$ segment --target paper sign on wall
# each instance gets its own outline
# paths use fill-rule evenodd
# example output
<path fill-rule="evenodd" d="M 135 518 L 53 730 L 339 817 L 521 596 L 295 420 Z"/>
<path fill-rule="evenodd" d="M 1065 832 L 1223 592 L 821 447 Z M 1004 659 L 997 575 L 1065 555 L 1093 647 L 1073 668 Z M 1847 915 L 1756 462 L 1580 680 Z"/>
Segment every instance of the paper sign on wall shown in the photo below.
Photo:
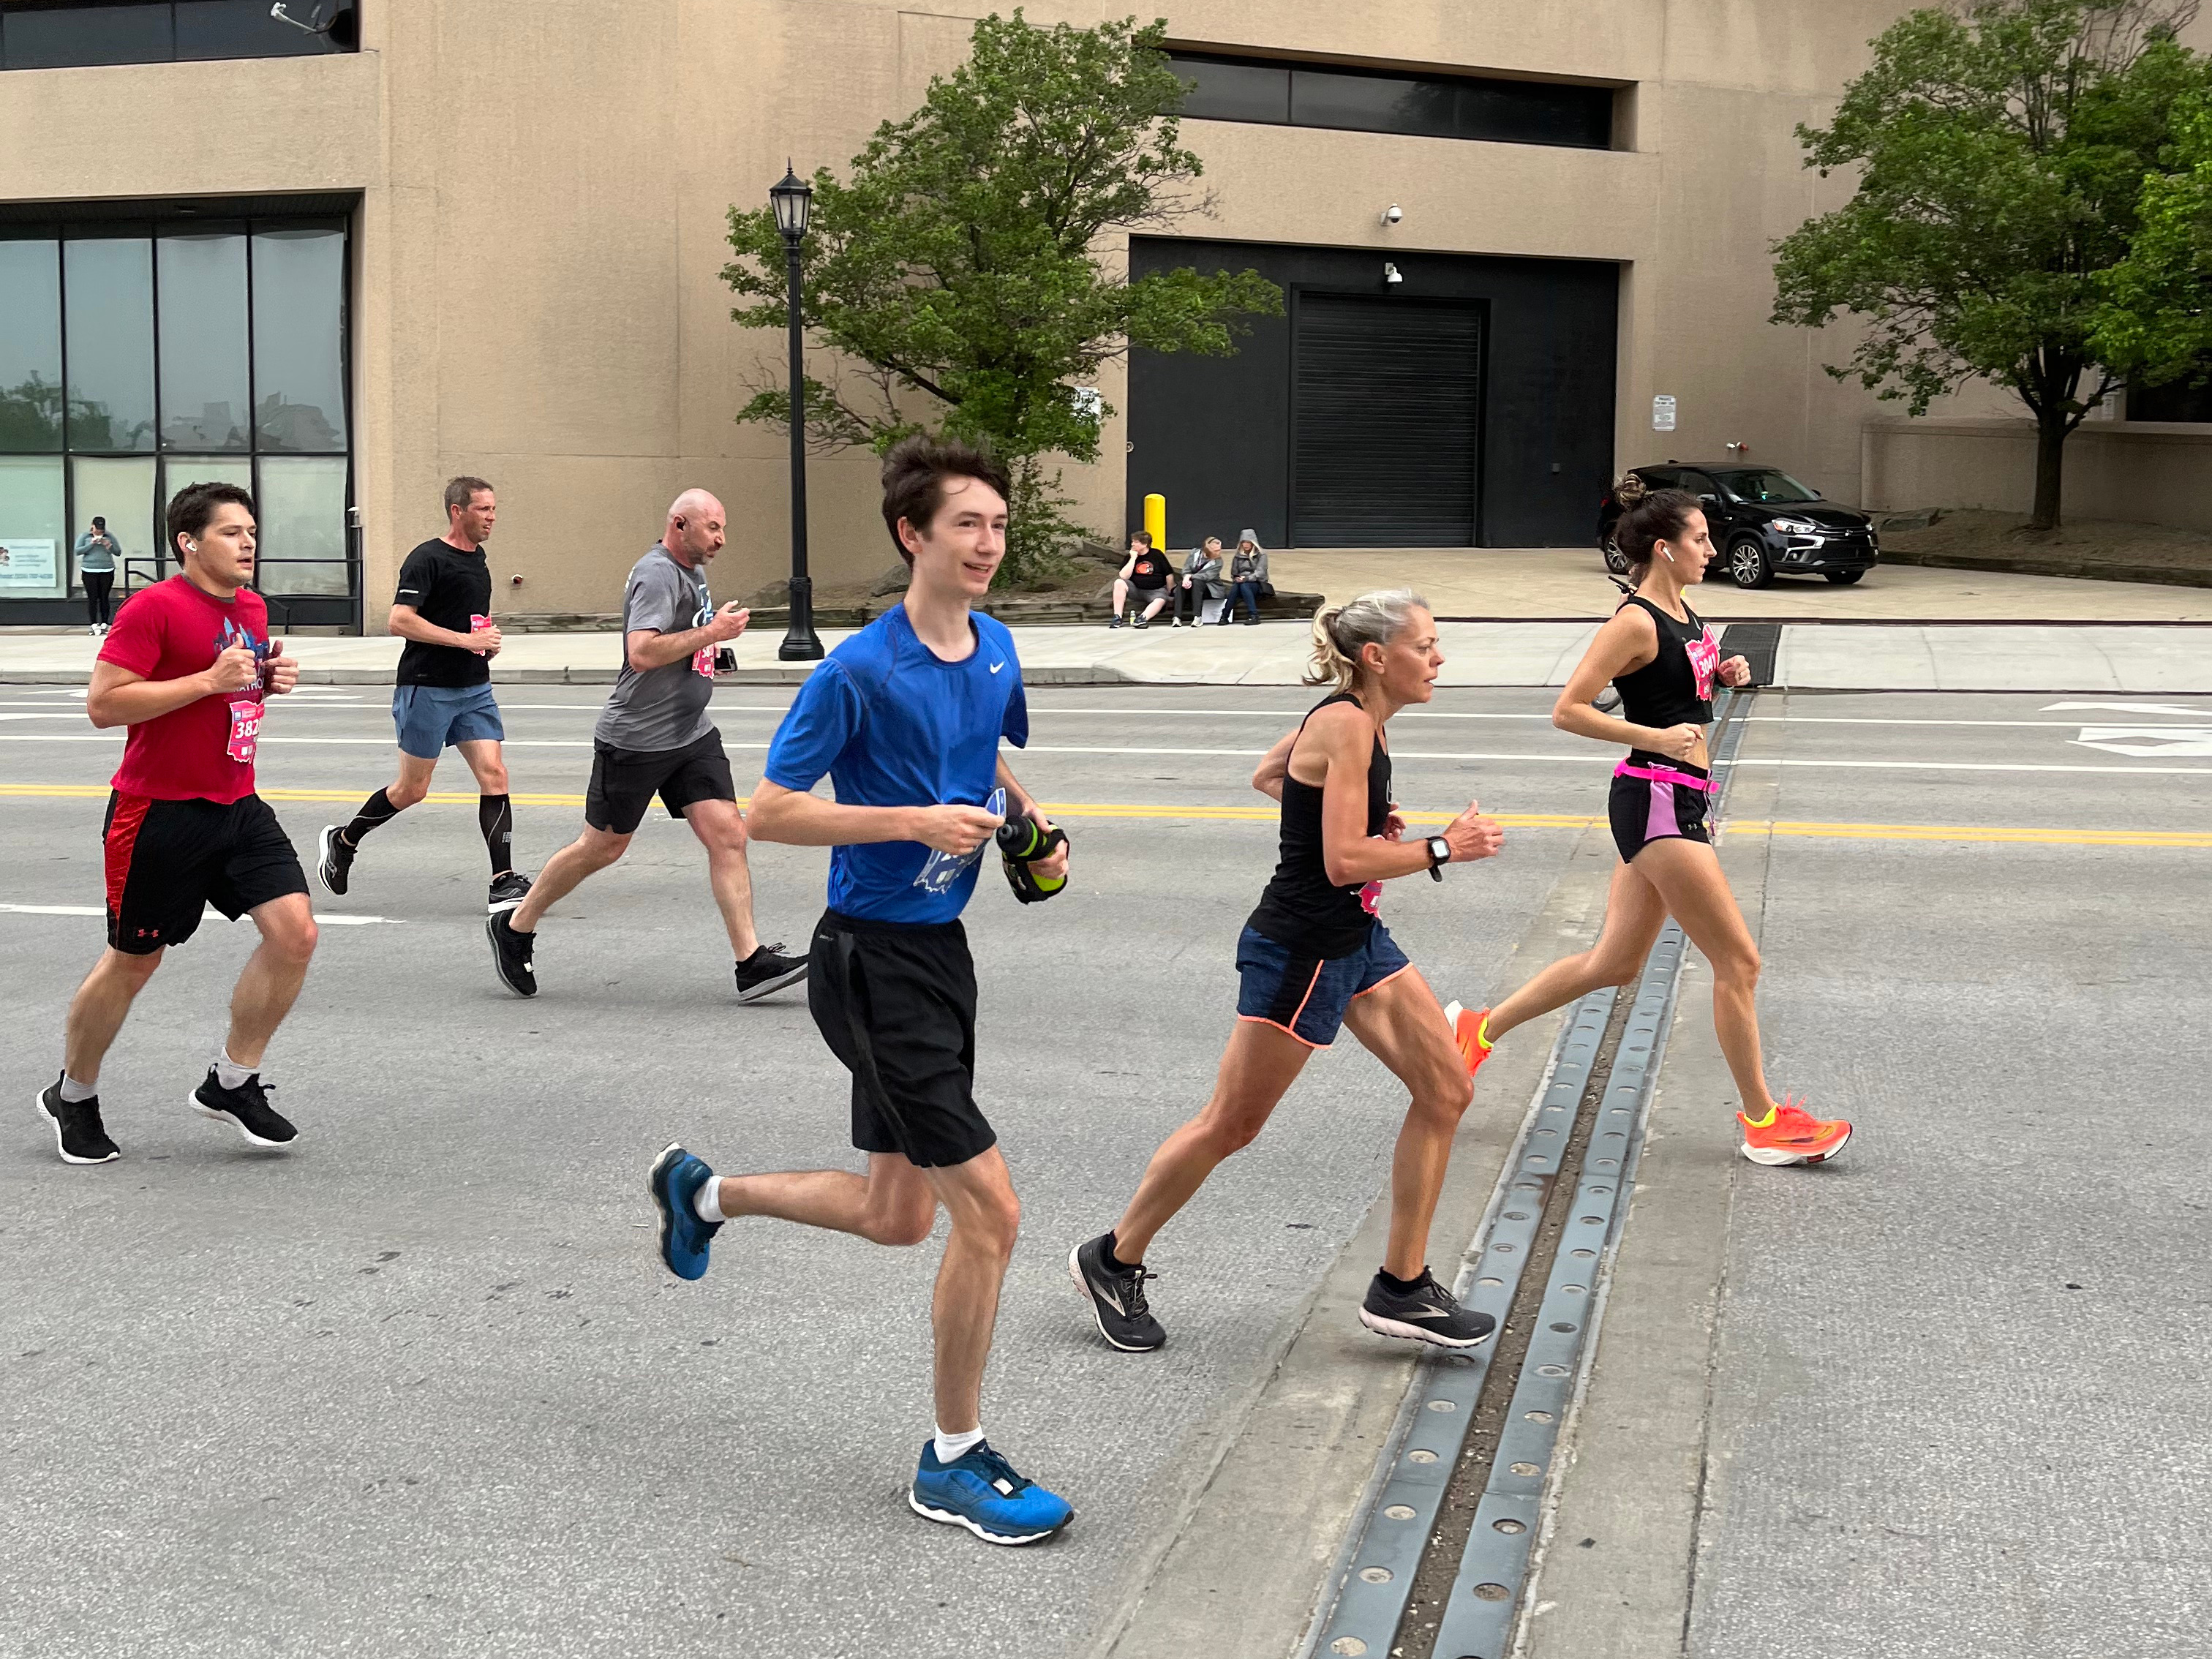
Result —
<path fill-rule="evenodd" d="M 1676 428 L 1676 398 L 1670 394 L 1657 394 L 1652 398 L 1652 429 L 1660 432 L 1671 432 Z"/>
<path fill-rule="evenodd" d="M 53 539 L 0 538 L 0 590 L 28 588 L 52 589 L 57 583 L 57 544 Z"/>

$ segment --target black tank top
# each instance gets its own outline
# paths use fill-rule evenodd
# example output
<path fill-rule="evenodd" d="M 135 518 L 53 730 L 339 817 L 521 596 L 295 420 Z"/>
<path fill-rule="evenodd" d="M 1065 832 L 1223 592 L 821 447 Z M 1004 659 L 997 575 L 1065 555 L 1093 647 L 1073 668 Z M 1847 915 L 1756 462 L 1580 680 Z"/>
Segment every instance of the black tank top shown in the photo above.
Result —
<path fill-rule="evenodd" d="M 1622 698 L 1621 717 L 1631 723 L 1661 729 L 1686 723 L 1703 726 L 1711 724 L 1712 689 L 1719 659 L 1718 643 L 1709 627 L 1686 605 L 1686 621 L 1679 621 L 1641 595 L 1632 595 L 1622 604 L 1639 605 L 1652 616 L 1658 634 L 1658 650 L 1654 661 L 1613 680 Z"/>
<path fill-rule="evenodd" d="M 1373 926 L 1380 883 L 1341 887 L 1329 881 L 1323 858 L 1322 790 L 1285 775 L 1281 795 L 1279 863 L 1247 925 L 1263 936 L 1301 955 L 1326 958 L 1349 955 L 1363 947 Z M 1387 827 L 1391 799 L 1391 762 L 1378 733 L 1374 741 L 1369 765 L 1366 835 L 1377 836 Z M 1341 702 L 1361 707 L 1355 695 L 1340 691 L 1323 700 L 1306 716 Z"/>

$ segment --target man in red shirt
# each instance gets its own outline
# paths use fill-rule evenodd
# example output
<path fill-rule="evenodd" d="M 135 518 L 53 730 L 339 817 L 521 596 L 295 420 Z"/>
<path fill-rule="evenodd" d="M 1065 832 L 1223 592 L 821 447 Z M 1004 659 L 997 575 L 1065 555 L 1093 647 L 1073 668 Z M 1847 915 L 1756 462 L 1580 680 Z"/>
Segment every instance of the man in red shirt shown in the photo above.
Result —
<path fill-rule="evenodd" d="M 185 1103 L 206 1116 L 231 1123 L 253 1146 L 283 1147 L 297 1131 L 270 1106 L 258 1072 L 267 1044 L 301 988 L 318 934 L 299 859 L 272 811 L 254 792 L 254 759 L 266 695 L 292 691 L 299 669 L 268 636 L 266 605 L 252 589 L 257 533 L 251 495 L 232 484 L 189 484 L 169 503 L 167 527 L 183 573 L 137 594 L 118 612 L 89 681 L 86 708 L 96 728 L 129 727 L 124 759 L 115 775 L 103 830 L 108 947 L 76 993 L 68 1012 L 64 1073 L 38 1097 L 65 1162 L 99 1164 L 120 1157 L 101 1121 L 96 1085 L 101 1060 L 168 946 L 188 940 L 210 903 L 231 920 L 251 913 L 262 939 L 236 984 L 225 1048 Z"/>

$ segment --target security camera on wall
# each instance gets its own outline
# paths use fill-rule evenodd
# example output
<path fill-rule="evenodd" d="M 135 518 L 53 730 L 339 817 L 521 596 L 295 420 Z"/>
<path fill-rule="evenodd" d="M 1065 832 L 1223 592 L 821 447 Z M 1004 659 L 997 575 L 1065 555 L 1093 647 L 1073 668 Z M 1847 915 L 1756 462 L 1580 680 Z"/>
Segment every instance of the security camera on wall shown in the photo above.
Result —
<path fill-rule="evenodd" d="M 1383 270 L 1383 279 L 1387 285 L 1395 285 L 1401 283 L 1404 280 L 1402 275 L 1394 263 L 1386 262 Z"/>
<path fill-rule="evenodd" d="M 324 35 L 341 49 L 353 50 L 358 44 L 357 15 L 350 0 L 275 0 L 269 15 L 274 20 L 308 33 Z"/>
<path fill-rule="evenodd" d="M 1380 216 L 1382 224 L 1386 227 L 1394 226 L 1401 222 L 1404 216 L 1401 207 L 1394 203 L 1385 209 Z"/>

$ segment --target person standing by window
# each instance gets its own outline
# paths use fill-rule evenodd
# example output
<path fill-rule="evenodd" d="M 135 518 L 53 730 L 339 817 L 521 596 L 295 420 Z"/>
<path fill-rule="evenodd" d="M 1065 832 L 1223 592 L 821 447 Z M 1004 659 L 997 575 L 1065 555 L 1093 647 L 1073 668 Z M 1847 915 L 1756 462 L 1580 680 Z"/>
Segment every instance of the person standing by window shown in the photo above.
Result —
<path fill-rule="evenodd" d="M 90 521 L 91 528 L 76 541 L 74 551 L 87 602 L 90 635 L 96 638 L 107 635 L 112 617 L 111 598 L 120 548 L 107 529 L 104 517 L 95 515 Z"/>

